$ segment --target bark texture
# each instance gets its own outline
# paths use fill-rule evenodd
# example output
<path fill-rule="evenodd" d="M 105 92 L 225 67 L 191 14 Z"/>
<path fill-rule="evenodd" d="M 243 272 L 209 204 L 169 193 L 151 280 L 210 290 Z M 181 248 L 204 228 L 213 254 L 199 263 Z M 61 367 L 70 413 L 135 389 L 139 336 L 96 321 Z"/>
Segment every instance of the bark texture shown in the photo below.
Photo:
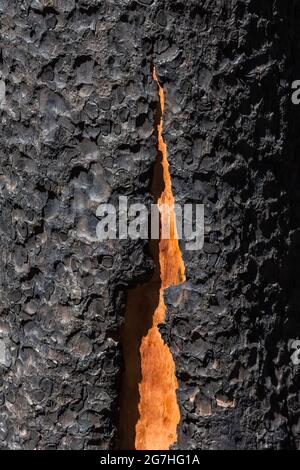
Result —
<path fill-rule="evenodd" d="M 19 449 L 109 449 L 117 446 L 121 377 L 124 369 L 120 338 L 128 289 L 150 280 L 154 266 L 144 242 L 128 240 L 99 243 L 96 237 L 96 210 L 100 202 L 117 202 L 120 195 L 129 196 L 129 202 L 151 203 L 150 189 L 157 146 L 155 115 L 157 108 L 157 90 L 150 74 L 154 63 L 165 93 L 164 137 L 167 145 L 173 193 L 177 202 L 205 203 L 205 247 L 199 252 L 186 251 L 184 240 L 181 247 L 186 271 L 186 284 L 166 290 L 167 322 L 160 329 L 175 359 L 179 383 L 178 398 L 181 413 L 177 449 L 300 449 L 299 368 L 291 363 L 290 341 L 300 336 L 300 216 L 299 109 L 291 103 L 291 82 L 300 78 L 300 0 L 185 0 L 0 0 L 0 374 L 0 448 Z"/>

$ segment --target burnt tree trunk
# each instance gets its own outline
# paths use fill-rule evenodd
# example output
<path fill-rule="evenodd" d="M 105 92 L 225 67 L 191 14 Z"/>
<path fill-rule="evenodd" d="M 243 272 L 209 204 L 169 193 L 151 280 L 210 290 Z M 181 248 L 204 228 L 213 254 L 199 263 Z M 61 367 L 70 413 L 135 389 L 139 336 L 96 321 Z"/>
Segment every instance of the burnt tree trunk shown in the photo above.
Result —
<path fill-rule="evenodd" d="M 96 209 L 102 201 L 117 204 L 119 196 L 127 196 L 130 202 L 152 204 L 153 167 L 157 156 L 157 133 L 154 126 L 158 103 L 157 86 L 151 76 L 154 65 L 165 93 L 164 138 L 167 145 L 173 194 L 177 203 L 202 203 L 205 207 L 205 243 L 202 251 L 186 251 L 184 239 L 180 244 L 186 273 L 186 283 L 166 290 L 167 320 L 159 329 L 174 358 L 179 385 L 177 396 L 181 416 L 175 449 L 299 449 L 299 368 L 291 360 L 290 342 L 300 336 L 300 216 L 299 108 L 291 103 L 291 82 L 300 78 L 300 0 L 185 0 L 0 0 L 0 308 L 0 443 L 2 449 L 111 449 L 119 446 L 119 420 L 124 363 L 121 342 L 128 291 L 149 281 L 155 268 L 145 240 L 115 240 L 100 243 L 96 235 Z"/>

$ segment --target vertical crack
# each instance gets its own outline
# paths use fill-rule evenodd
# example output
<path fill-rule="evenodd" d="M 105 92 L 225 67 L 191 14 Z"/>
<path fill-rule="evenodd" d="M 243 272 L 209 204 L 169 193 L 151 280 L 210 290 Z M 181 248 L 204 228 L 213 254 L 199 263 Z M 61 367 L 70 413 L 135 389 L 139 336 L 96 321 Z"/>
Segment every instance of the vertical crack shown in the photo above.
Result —
<path fill-rule="evenodd" d="M 163 119 L 165 104 L 165 97 L 164 90 L 158 79 L 155 68 L 153 68 L 152 77 L 157 84 L 159 102 L 155 124 L 158 140 L 157 155 L 151 188 L 151 192 L 160 211 L 160 218 L 163 218 L 164 206 L 170 206 L 170 238 L 149 241 L 149 251 L 155 263 L 155 270 L 150 281 L 133 289 L 128 292 L 127 302 L 122 340 L 125 369 L 121 394 L 121 404 L 119 430 L 120 445 L 121 449 L 153 450 L 166 450 L 177 441 L 177 428 L 180 418 L 180 414 L 176 396 L 178 385 L 176 377 L 174 360 L 168 346 L 164 342 L 157 326 L 165 321 L 166 311 L 164 300 L 164 290 L 171 285 L 177 285 L 185 281 L 184 266 L 176 234 L 176 224 L 174 210 L 174 197 L 172 191 L 166 143 L 163 137 Z"/>

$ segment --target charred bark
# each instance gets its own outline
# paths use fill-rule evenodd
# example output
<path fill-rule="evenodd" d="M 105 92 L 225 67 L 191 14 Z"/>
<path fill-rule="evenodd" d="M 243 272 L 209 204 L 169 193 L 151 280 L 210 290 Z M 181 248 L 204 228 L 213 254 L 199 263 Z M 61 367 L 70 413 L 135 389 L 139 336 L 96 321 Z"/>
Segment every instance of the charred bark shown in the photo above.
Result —
<path fill-rule="evenodd" d="M 0 103 L 1 125 L 0 146 L 0 309 L 0 448 L 21 449 L 106 449 L 116 447 L 118 440 L 123 370 L 126 366 L 121 337 L 130 292 L 138 285 L 146 285 L 157 268 L 157 259 L 150 256 L 146 241 L 116 240 L 100 244 L 96 236 L 96 207 L 105 200 L 117 205 L 120 194 L 128 196 L 130 202 L 153 203 L 152 183 L 158 143 L 155 117 L 159 103 L 157 85 L 150 75 L 153 62 L 166 97 L 163 138 L 167 146 L 172 189 L 176 201 L 182 204 L 189 202 L 205 204 L 205 245 L 200 252 L 185 251 L 184 239 L 181 245 L 186 281 L 165 291 L 166 321 L 158 328 L 174 359 L 178 383 L 177 399 L 181 415 L 175 447 L 182 449 L 299 449 L 299 368 L 291 362 L 290 342 L 300 337 L 299 260 L 299 109 L 291 103 L 291 82 L 300 78 L 300 1 L 216 0 L 205 1 L 153 0 L 23 0 L 1 0 L 0 5 Z M 141 324 L 144 337 L 152 323 Z"/>

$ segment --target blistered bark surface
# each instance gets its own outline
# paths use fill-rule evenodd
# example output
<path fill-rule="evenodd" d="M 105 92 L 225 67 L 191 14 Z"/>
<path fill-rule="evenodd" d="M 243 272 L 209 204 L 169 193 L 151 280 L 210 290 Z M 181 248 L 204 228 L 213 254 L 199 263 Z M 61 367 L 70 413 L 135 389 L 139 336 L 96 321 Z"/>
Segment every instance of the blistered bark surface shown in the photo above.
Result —
<path fill-rule="evenodd" d="M 290 341 L 300 335 L 299 208 L 299 111 L 290 101 L 292 80 L 300 79 L 300 1 L 224 0 L 195 1 L 159 0 L 0 0 L 0 282 L 0 442 L 2 448 L 108 449 L 117 446 L 122 371 L 124 366 L 120 339 L 128 290 L 152 278 L 153 264 L 144 241 L 117 240 L 100 244 L 96 237 L 96 209 L 101 202 L 118 202 L 119 195 L 129 196 L 129 202 L 151 203 L 150 191 L 157 146 L 155 115 L 158 103 L 157 88 L 150 75 L 154 64 L 165 93 L 164 137 L 167 145 L 173 193 L 177 202 L 205 203 L 205 243 L 202 251 L 186 251 L 184 240 L 181 244 L 187 282 L 166 291 L 167 321 L 160 329 L 174 357 L 179 385 L 178 400 L 181 416 L 176 447 L 180 449 L 284 449 L 299 448 L 299 368 L 290 361 Z"/>

